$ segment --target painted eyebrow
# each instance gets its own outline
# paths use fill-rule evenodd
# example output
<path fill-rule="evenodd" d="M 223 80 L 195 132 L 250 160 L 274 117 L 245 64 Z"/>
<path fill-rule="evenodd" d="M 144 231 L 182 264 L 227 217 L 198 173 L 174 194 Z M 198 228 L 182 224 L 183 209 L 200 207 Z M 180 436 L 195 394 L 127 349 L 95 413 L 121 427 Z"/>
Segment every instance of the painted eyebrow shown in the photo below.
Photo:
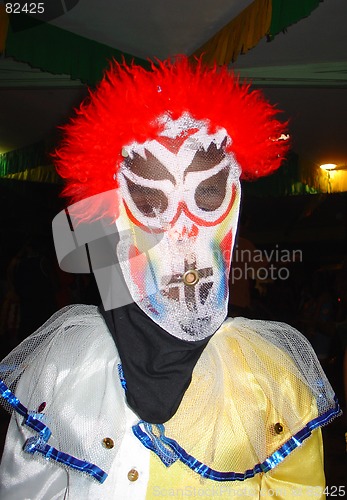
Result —
<path fill-rule="evenodd" d="M 171 181 L 176 186 L 176 181 L 174 177 L 167 169 L 152 153 L 145 149 L 146 158 L 144 158 L 136 152 L 133 153 L 133 158 L 127 157 L 124 161 L 125 167 L 135 174 L 143 178 L 153 180 L 167 180 Z"/>
<path fill-rule="evenodd" d="M 212 141 L 206 151 L 204 149 L 200 149 L 196 152 L 192 161 L 185 171 L 184 175 L 184 179 L 189 172 L 204 171 L 209 170 L 220 163 L 224 159 L 226 155 L 225 151 L 225 147 L 227 143 L 227 138 L 226 136 L 218 149 L 217 145 Z"/>

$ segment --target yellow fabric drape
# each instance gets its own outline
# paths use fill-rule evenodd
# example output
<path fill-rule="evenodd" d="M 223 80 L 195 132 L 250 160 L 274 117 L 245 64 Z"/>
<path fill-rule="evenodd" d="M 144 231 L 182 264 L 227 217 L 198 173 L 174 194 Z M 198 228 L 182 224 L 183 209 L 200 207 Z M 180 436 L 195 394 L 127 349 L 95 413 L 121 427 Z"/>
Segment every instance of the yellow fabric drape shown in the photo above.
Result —
<path fill-rule="evenodd" d="M 0 7 L 0 53 L 4 52 L 6 44 L 6 40 L 7 36 L 9 21 L 8 14 L 6 13 L 6 9 L 4 4 L 1 4 Z"/>
<path fill-rule="evenodd" d="M 245 53 L 256 45 L 260 40 L 264 36 L 268 33 L 270 27 L 272 15 L 272 0 L 255 0 L 234 19 L 193 54 L 194 57 L 202 56 L 204 63 L 211 65 L 215 64 L 220 65 L 228 64 L 235 61 L 240 53 Z"/>

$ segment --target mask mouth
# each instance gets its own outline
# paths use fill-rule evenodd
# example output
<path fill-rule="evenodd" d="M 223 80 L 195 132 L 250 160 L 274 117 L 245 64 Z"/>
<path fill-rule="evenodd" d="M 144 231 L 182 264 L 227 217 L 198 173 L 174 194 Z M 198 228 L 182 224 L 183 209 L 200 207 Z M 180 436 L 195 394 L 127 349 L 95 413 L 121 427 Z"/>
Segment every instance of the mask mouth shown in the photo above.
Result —
<path fill-rule="evenodd" d="M 184 333 L 193 339 L 198 336 L 201 331 L 201 329 L 205 329 L 211 322 L 211 316 L 207 316 L 203 317 L 195 317 L 193 321 L 189 322 L 188 324 L 183 322 L 179 321 L 179 325 Z"/>

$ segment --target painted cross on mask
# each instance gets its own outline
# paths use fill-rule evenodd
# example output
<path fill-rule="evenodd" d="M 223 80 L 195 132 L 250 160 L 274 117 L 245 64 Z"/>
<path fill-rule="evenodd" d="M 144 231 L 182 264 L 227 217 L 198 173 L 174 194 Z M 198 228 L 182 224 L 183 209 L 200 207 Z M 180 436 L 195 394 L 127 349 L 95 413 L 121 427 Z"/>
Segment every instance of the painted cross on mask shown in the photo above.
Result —
<path fill-rule="evenodd" d="M 197 269 L 195 256 L 189 264 L 187 259 L 184 260 L 184 273 L 175 273 L 171 276 L 164 276 L 162 282 L 165 283 L 168 289 L 162 292 L 168 299 L 179 301 L 179 296 L 183 286 L 171 286 L 174 285 L 183 285 L 184 296 L 187 307 L 190 311 L 197 311 L 197 294 L 200 304 L 204 304 L 214 283 L 210 281 L 206 281 L 201 282 L 202 279 L 205 279 L 213 275 L 213 271 L 212 267 Z"/>

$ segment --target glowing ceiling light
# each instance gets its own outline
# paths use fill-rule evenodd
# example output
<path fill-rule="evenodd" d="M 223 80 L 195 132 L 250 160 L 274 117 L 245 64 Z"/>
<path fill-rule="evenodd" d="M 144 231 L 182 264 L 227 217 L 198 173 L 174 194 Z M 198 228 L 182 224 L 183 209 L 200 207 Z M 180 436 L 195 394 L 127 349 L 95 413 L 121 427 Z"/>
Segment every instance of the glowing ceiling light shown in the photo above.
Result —
<path fill-rule="evenodd" d="M 330 164 L 324 164 L 320 165 L 320 168 L 324 170 L 328 171 L 336 169 L 337 165 L 332 163 L 328 163 Z"/>

